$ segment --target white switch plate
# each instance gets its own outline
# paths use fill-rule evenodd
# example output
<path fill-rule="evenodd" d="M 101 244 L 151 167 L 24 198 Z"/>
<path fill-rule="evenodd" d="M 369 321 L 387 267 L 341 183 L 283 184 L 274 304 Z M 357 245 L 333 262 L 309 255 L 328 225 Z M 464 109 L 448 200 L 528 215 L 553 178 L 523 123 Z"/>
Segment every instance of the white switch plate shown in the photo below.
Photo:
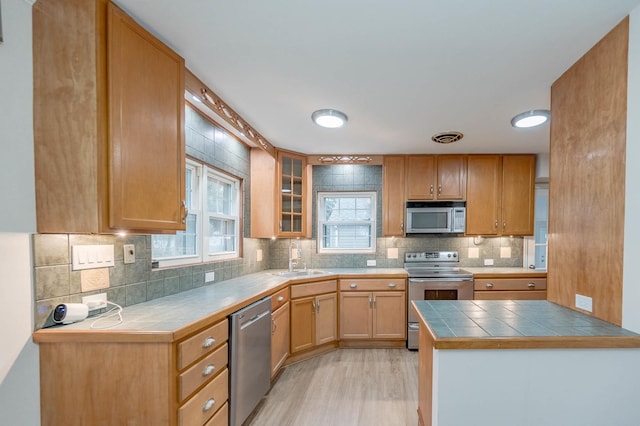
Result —
<path fill-rule="evenodd" d="M 110 267 L 114 266 L 114 245 L 74 245 L 72 248 L 72 270 L 78 270 L 100 268 Z"/>
<path fill-rule="evenodd" d="M 82 303 L 88 306 L 91 301 L 91 306 L 89 306 L 89 311 L 91 311 L 106 308 L 107 306 L 107 293 L 101 293 L 94 295 L 86 296 L 82 297 Z"/>
<path fill-rule="evenodd" d="M 212 272 L 206 272 L 205 277 L 205 282 L 211 282 L 215 280 L 215 271 L 210 271 Z"/>
<path fill-rule="evenodd" d="M 124 263 L 127 264 L 135 263 L 135 245 L 133 244 L 125 244 L 124 246 L 123 244 L 124 259 Z"/>
<path fill-rule="evenodd" d="M 493 266 L 494 264 L 494 260 L 492 259 L 484 259 L 484 265 L 487 266 Z"/>
<path fill-rule="evenodd" d="M 376 266 L 376 261 L 375 259 L 373 260 L 367 260 L 367 265 L 368 267 L 372 267 Z"/>
<path fill-rule="evenodd" d="M 256 260 L 257 262 L 261 262 L 263 259 L 263 250 L 261 249 L 257 249 L 256 256 Z"/>
<path fill-rule="evenodd" d="M 589 312 L 592 312 L 592 298 L 584 295 L 576 294 L 575 304 L 577 309 L 578 308 Z"/>

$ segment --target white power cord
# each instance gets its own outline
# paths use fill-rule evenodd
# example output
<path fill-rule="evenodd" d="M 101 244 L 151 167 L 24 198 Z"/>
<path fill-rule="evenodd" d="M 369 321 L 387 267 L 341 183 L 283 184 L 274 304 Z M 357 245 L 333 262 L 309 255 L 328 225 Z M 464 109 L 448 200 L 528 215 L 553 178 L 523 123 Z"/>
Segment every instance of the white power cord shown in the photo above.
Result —
<path fill-rule="evenodd" d="M 91 329 L 105 329 L 113 327 L 122 323 L 123 322 L 122 313 L 123 308 L 119 305 L 109 301 L 105 301 L 109 305 L 113 305 L 114 307 L 103 313 L 97 316 L 90 326 Z M 98 326 L 97 323 L 117 316 L 117 319 L 113 322 L 102 326 Z"/>

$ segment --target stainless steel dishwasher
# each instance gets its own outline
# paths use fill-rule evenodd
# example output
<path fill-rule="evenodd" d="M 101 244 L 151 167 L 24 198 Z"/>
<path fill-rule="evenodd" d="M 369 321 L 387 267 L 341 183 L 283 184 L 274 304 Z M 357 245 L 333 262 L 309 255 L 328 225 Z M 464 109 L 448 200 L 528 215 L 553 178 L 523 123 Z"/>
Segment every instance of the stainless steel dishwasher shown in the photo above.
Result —
<path fill-rule="evenodd" d="M 230 372 L 229 397 L 230 408 L 229 415 L 229 426 L 241 426 L 270 388 L 271 326 L 271 297 L 269 296 L 254 303 L 230 315 L 230 342 L 229 365 Z"/>

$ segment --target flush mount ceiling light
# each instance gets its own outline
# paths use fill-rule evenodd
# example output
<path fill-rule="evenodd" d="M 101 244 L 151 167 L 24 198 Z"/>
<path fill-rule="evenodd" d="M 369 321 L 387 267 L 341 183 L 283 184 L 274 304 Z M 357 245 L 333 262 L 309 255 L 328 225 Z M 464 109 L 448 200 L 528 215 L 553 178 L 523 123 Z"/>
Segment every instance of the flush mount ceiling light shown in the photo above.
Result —
<path fill-rule="evenodd" d="M 338 128 L 344 126 L 348 120 L 347 115 L 337 110 L 331 109 L 322 109 L 316 111 L 312 113 L 311 117 L 314 123 L 322 127 L 329 128 Z"/>
<path fill-rule="evenodd" d="M 548 110 L 536 109 L 538 110 L 532 110 L 521 113 L 512 118 L 511 123 L 512 127 L 523 128 L 528 128 L 538 126 L 543 124 L 550 119 L 550 111 Z"/>

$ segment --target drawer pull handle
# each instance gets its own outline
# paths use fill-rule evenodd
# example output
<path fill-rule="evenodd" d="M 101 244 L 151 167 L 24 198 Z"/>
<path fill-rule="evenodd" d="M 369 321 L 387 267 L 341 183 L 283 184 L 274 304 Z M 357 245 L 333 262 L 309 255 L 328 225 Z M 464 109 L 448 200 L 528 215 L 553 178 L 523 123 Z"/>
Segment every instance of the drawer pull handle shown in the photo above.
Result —
<path fill-rule="evenodd" d="M 214 345 L 215 341 L 216 340 L 212 337 L 207 337 L 204 341 L 202 345 L 203 348 L 209 348 Z"/>
<path fill-rule="evenodd" d="M 205 377 L 206 377 L 213 373 L 215 370 L 215 366 L 212 364 L 208 364 L 204 369 L 202 374 L 204 378 Z"/>
<path fill-rule="evenodd" d="M 535 287 L 535 283 L 531 282 L 529 282 L 528 285 L 529 288 L 533 288 Z"/>
<path fill-rule="evenodd" d="M 215 400 L 212 398 L 208 400 L 207 400 L 203 406 L 203 412 L 206 412 L 212 409 L 215 404 Z"/>
<path fill-rule="evenodd" d="M 488 288 L 492 288 L 494 286 L 493 283 L 487 283 L 486 286 Z"/>
<path fill-rule="evenodd" d="M 395 288 L 396 286 L 396 284 L 394 283 L 389 283 L 388 286 L 390 288 Z"/>
<path fill-rule="evenodd" d="M 277 299 L 278 302 L 280 302 L 284 301 L 284 297 L 283 296 L 279 296 Z"/>
<path fill-rule="evenodd" d="M 355 283 L 351 283 L 350 286 L 350 288 L 357 288 L 357 284 Z"/>

